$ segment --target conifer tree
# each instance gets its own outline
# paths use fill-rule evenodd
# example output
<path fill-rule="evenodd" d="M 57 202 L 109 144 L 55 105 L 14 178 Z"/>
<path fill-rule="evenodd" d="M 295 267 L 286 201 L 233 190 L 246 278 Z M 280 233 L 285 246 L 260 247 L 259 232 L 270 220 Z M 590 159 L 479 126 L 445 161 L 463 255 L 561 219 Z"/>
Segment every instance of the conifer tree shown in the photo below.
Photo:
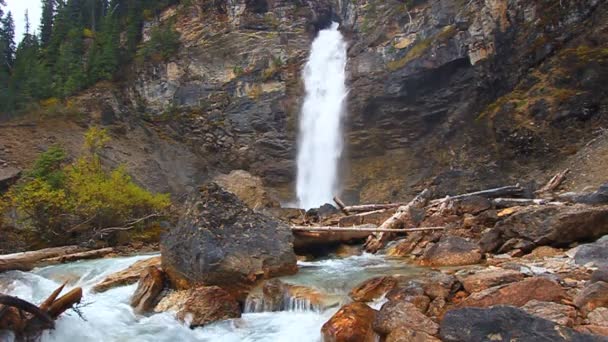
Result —
<path fill-rule="evenodd" d="M 3 38 L 0 38 L 3 42 L 3 50 L 2 52 L 4 55 L 3 59 L 9 69 L 11 69 L 14 62 L 15 50 L 15 30 L 13 17 L 11 12 L 9 11 L 6 16 L 2 20 L 2 29 L 0 34 Z"/>
<path fill-rule="evenodd" d="M 53 25 L 53 21 L 55 13 L 55 0 L 42 0 L 43 5 L 40 27 L 40 42 L 42 46 L 46 46 L 50 41 L 52 33 Z"/>

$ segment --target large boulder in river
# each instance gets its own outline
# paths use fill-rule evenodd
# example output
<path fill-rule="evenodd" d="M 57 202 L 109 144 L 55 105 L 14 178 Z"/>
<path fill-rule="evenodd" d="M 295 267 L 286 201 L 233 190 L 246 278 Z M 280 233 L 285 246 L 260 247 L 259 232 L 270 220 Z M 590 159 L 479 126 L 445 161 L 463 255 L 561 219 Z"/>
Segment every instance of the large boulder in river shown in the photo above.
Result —
<path fill-rule="evenodd" d="M 161 240 L 162 265 L 173 286 L 181 289 L 190 287 L 196 284 L 220 286 L 240 299 L 244 299 L 247 292 L 259 280 L 297 272 L 296 257 L 293 250 L 293 235 L 286 224 L 250 209 L 233 194 L 224 190 L 215 183 L 207 183 L 191 201 L 177 226 L 169 231 Z"/>
<path fill-rule="evenodd" d="M 529 252 L 537 246 L 548 245 L 559 247 L 566 246 L 574 242 L 594 240 L 608 233 L 608 206 L 573 205 L 575 206 L 531 206 L 518 211 L 504 220 L 497 223 L 493 229 L 484 235 L 480 241 L 480 246 L 483 252 L 506 252 L 516 247 Z"/>
<path fill-rule="evenodd" d="M 437 334 L 439 326 L 429 318 L 422 313 L 415 305 L 409 302 L 396 300 L 397 301 L 390 301 L 384 304 L 376 316 L 373 327 L 375 331 L 383 335 L 387 335 L 398 329 L 409 329 L 433 335 Z"/>
<path fill-rule="evenodd" d="M 155 308 L 155 312 L 163 312 L 167 311 L 175 313 L 178 319 L 187 323 L 192 327 L 202 326 L 217 321 L 233 318 L 237 318 L 241 316 L 240 306 L 234 297 L 220 287 L 214 286 L 199 286 L 187 290 L 177 291 L 165 296 L 158 304 Z"/>
<path fill-rule="evenodd" d="M 466 308 L 448 311 L 440 325 L 440 336 L 442 341 L 449 342 L 521 341 L 550 341 L 554 342 L 561 341 L 607 341 L 604 337 L 583 334 L 545 319 L 531 315 L 518 308 L 509 306 L 496 306 L 488 309 L 476 308 Z"/>
<path fill-rule="evenodd" d="M 365 304 L 358 302 L 346 304 L 323 325 L 321 331 L 323 337 L 323 341 L 328 342 L 376 342 L 376 335 L 372 327 L 376 315 L 376 311 Z"/>

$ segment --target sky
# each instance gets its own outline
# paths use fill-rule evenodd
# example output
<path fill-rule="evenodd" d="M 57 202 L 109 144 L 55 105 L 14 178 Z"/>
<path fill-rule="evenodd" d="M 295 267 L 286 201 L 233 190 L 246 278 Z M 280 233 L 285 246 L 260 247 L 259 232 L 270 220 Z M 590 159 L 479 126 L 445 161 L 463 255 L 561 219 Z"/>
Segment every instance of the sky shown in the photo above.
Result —
<path fill-rule="evenodd" d="M 18 43 L 22 39 L 25 29 L 25 22 L 24 18 L 26 9 L 28 12 L 32 31 L 37 31 L 39 26 L 41 13 L 42 9 L 41 0 L 5 0 L 7 6 L 4 9 L 5 12 L 11 11 L 15 22 L 15 39 Z"/>

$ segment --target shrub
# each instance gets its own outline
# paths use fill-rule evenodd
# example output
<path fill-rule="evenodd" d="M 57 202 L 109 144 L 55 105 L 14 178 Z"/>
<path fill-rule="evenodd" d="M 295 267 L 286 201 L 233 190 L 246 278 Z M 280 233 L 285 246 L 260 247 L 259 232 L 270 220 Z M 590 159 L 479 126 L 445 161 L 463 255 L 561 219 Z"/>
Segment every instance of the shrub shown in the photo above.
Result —
<path fill-rule="evenodd" d="M 92 152 L 65 166 L 66 154 L 60 147 L 53 147 L 39 156 L 32 169 L 28 171 L 22 181 L 11 188 L 0 205 L 2 212 L 12 209 L 16 212 L 18 224 L 27 231 L 31 232 L 46 242 L 64 244 L 74 237 L 97 238 L 110 236 L 112 232 L 147 226 L 155 221 L 147 219 L 158 218 L 170 205 L 170 197 L 165 194 L 154 194 L 135 184 L 122 166 L 110 171 L 104 171 L 97 152 L 109 139 L 104 129 L 91 128 L 85 136 L 85 145 Z"/>

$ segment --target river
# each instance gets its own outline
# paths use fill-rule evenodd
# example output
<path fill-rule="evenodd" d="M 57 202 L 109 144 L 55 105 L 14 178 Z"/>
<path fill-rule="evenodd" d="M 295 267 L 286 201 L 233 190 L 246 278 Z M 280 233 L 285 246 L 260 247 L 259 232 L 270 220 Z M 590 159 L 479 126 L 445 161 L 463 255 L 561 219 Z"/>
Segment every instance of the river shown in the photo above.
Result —
<path fill-rule="evenodd" d="M 63 282 L 68 280 L 70 288 L 80 285 L 84 291 L 84 304 L 81 308 L 83 319 L 70 310 L 57 321 L 55 330 L 45 332 L 42 338 L 44 342 L 125 341 L 236 341 L 321 341 L 320 331 L 322 326 L 338 309 L 339 305 L 323 310 L 314 310 L 301 305 L 296 305 L 288 311 L 272 312 L 247 312 L 240 318 L 215 323 L 204 327 L 193 329 L 175 319 L 172 313 L 160 313 L 143 316 L 135 314 L 129 304 L 137 284 L 115 288 L 100 294 L 91 292 L 91 288 L 108 275 L 127 267 L 136 261 L 150 257 L 150 255 L 114 258 L 77 262 L 40 268 L 29 272 L 14 271 L 0 274 L 0 291 L 38 304 Z M 362 281 L 374 276 L 391 274 L 412 275 L 419 273 L 420 269 L 409 265 L 402 260 L 387 259 L 382 256 L 365 254 L 341 259 L 335 258 L 299 263 L 300 270 L 296 275 L 280 278 L 287 283 L 308 286 L 339 299 L 340 304 L 348 301 L 347 292 Z M 12 337 L 0 334 L 0 341 L 11 341 Z M 371 304 L 379 307 L 381 302 Z"/>

